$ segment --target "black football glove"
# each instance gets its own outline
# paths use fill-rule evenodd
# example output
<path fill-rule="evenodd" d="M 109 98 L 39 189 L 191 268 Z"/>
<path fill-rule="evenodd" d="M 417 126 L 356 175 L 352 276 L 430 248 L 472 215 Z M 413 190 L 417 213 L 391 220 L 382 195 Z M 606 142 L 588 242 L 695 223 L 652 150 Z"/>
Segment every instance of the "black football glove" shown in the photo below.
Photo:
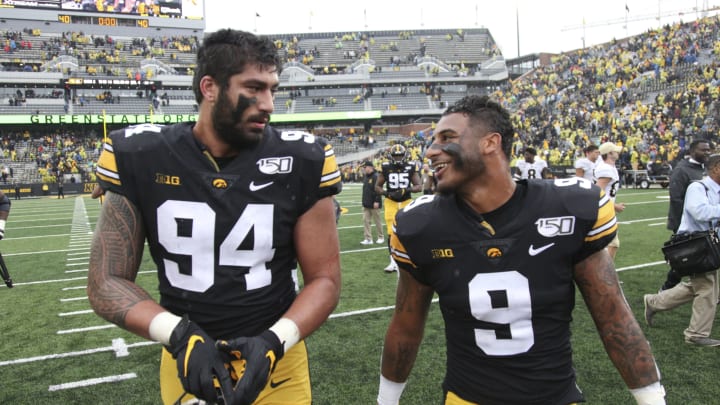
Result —
<path fill-rule="evenodd" d="M 398 189 L 387 193 L 388 197 L 393 200 L 396 201 L 403 201 L 408 193 L 409 192 L 405 189 Z"/>
<path fill-rule="evenodd" d="M 174 329 L 170 337 L 170 344 L 167 348 L 176 360 L 179 378 L 185 391 L 201 399 L 211 402 L 218 402 L 220 396 L 224 397 L 232 392 L 232 382 L 225 364 L 231 361 L 229 356 L 217 350 L 214 340 L 207 335 L 202 329 L 185 315 L 180 322 Z"/>
<path fill-rule="evenodd" d="M 239 360 L 245 360 L 245 370 L 234 387 L 231 400 L 225 395 L 225 404 L 230 405 L 248 405 L 252 404 L 266 385 L 270 375 L 274 370 L 278 361 L 285 355 L 283 345 L 273 331 L 266 330 L 258 336 L 252 337 L 241 337 L 227 341 L 219 340 L 216 344 L 218 349 Z"/>

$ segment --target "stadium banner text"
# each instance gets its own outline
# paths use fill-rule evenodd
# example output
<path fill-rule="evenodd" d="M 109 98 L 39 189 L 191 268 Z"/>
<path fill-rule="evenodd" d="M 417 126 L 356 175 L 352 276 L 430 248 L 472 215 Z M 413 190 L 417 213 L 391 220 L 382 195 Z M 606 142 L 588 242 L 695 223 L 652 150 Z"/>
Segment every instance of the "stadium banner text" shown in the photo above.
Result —
<path fill-rule="evenodd" d="M 33 114 L 31 115 L 0 115 L 0 125 L 64 125 L 115 124 L 130 125 L 150 123 L 159 124 L 171 124 L 183 122 L 197 122 L 198 114 L 110 114 L 106 115 L 98 114 Z M 271 116 L 271 123 L 316 122 L 346 120 L 366 120 L 379 119 L 383 116 L 381 111 L 364 111 L 360 112 L 335 112 L 313 113 L 277 114 Z"/>
<path fill-rule="evenodd" d="M 0 116 L 0 124 L 25 124 L 34 125 L 57 124 L 116 124 L 129 125 L 149 123 L 164 124 L 168 124 L 191 121 L 197 121 L 197 114 L 158 114 L 154 115 L 144 114 L 114 114 L 110 115 L 94 114 L 74 114 L 62 115 L 50 114 L 46 115 L 40 114 L 34 114 L 30 115 L 16 115 Z"/>

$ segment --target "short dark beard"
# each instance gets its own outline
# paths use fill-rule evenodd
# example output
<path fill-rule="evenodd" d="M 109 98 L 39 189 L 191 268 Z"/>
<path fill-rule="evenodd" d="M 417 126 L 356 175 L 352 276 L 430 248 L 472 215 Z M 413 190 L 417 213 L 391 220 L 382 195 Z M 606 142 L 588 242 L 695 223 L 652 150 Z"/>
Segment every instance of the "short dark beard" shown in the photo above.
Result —
<path fill-rule="evenodd" d="M 243 120 L 242 117 L 245 111 L 251 106 L 257 102 L 256 98 L 249 98 L 239 95 L 237 105 L 234 110 L 228 100 L 227 94 L 223 88 L 218 97 L 218 101 L 212 110 L 212 117 L 213 125 L 219 137 L 227 144 L 236 149 L 241 149 L 254 146 L 259 142 L 262 136 L 262 132 L 253 131 L 249 133 L 242 129 Z M 248 120 L 258 120 L 266 118 L 253 116 L 248 118 Z"/>

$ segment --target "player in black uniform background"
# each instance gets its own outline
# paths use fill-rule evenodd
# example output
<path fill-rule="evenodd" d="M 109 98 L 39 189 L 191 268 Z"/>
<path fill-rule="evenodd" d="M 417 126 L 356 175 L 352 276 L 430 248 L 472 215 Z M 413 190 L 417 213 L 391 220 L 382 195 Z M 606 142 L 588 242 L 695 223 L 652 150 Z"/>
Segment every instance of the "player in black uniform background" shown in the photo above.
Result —
<path fill-rule="evenodd" d="M 0 191 L 0 240 L 4 238 L 5 234 L 5 229 L 11 206 L 11 202 L 7 195 Z M 8 288 L 13 288 L 13 283 L 11 277 L 3 259 L 0 254 L 0 273 L 4 282 Z"/>
<path fill-rule="evenodd" d="M 576 385 L 569 329 L 577 284 L 599 331 L 605 350 L 640 405 L 664 404 L 664 392 L 650 348 L 621 291 L 613 263 L 605 247 L 613 238 L 617 228 L 612 202 L 600 188 L 581 178 L 512 181 L 508 157 L 514 132 L 507 111 L 485 96 L 468 96 L 450 107 L 439 120 L 434 133 L 435 140 L 426 153 L 436 174 L 438 194 L 421 196 L 398 213 L 390 250 L 401 268 L 397 290 L 396 307 L 385 337 L 378 401 L 380 405 L 397 404 L 416 357 L 433 294 L 437 292 L 445 324 L 447 348 L 447 369 L 443 384 L 445 404 L 526 404 L 565 405 L 584 401 Z"/>
<path fill-rule="evenodd" d="M 268 125 L 282 65 L 271 40 L 237 30 L 221 30 L 208 35 L 198 51 L 193 88 L 200 107 L 198 121 L 168 126 L 140 125 L 111 133 L 98 163 L 97 176 L 106 196 L 93 240 L 87 291 L 94 312 L 123 328 L 165 345 L 160 366 L 161 397 L 164 403 L 186 402 L 192 395 L 210 402 L 222 401 L 226 404 L 311 403 L 307 353 L 303 339 L 319 327 L 338 304 L 340 285 L 339 245 L 332 196 L 340 191 L 341 179 L 331 146 L 310 134 L 278 131 Z M 135 282 L 146 239 L 157 270 L 160 294 L 159 304 Z M 298 291 L 298 264 L 303 274 L 303 288 Z"/>
<path fill-rule="evenodd" d="M 389 160 L 381 164 L 381 169 L 375 186 L 376 192 L 385 196 L 384 203 L 384 218 L 386 222 L 386 230 L 388 237 L 393 233 L 392 226 L 396 213 L 405 206 L 410 203 L 412 198 L 411 193 L 421 191 L 421 182 L 418 170 L 417 164 L 411 161 L 407 161 L 407 152 L 405 147 L 400 144 L 395 144 L 390 149 Z M 398 270 L 397 264 L 391 254 L 389 265 L 383 270 L 390 273 L 394 272 Z"/>

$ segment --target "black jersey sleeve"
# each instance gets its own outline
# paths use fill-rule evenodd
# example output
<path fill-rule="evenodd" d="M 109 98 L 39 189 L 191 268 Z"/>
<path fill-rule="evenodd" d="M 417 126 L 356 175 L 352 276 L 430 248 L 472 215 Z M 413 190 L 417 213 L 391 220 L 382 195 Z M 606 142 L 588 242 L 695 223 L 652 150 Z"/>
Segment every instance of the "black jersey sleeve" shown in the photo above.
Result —
<path fill-rule="evenodd" d="M 323 198 L 340 193 L 342 187 L 341 176 L 333 149 L 331 145 L 327 143 L 324 139 L 318 137 L 318 142 L 323 151 L 323 158 L 322 163 L 321 178 L 318 191 L 318 197 Z"/>
<path fill-rule="evenodd" d="M 320 199 L 341 193 L 342 187 L 342 178 L 332 146 L 326 140 L 304 132 L 294 131 L 276 133 L 282 144 L 281 150 L 291 149 L 297 164 L 301 165 L 298 172 L 302 179 L 304 194 L 299 196 L 298 200 L 300 213 L 304 213 L 314 205 Z"/>
<path fill-rule="evenodd" d="M 581 248 L 573 257 L 573 263 L 578 263 L 594 253 L 605 248 L 616 236 L 618 226 L 615 214 L 613 201 L 602 189 L 586 180 L 573 177 L 569 179 L 559 179 L 554 181 L 556 192 L 561 196 L 560 200 L 564 203 L 567 211 L 590 225 L 585 231 L 584 242 Z M 577 186 L 570 184 L 570 188 L 564 184 L 576 182 Z"/>
<path fill-rule="evenodd" d="M 418 281 L 423 284 L 430 285 L 429 281 L 422 270 L 424 264 L 429 264 L 433 256 L 438 254 L 438 249 L 427 248 L 423 243 L 423 248 L 417 249 L 412 256 L 404 244 L 411 243 L 416 244 L 419 237 L 424 240 L 421 236 L 430 229 L 431 234 L 432 228 L 437 221 L 430 213 L 435 209 L 436 213 L 440 211 L 436 208 L 438 196 L 434 195 L 424 195 L 419 197 L 399 211 L 393 224 L 393 232 L 390 236 L 390 250 L 392 256 L 400 268 L 408 272 Z"/>
<path fill-rule="evenodd" d="M 130 175 L 121 176 L 122 168 L 122 159 L 118 159 L 118 155 L 126 152 L 130 154 L 153 148 L 156 143 L 161 142 L 161 133 L 165 130 L 179 130 L 180 126 L 166 127 L 150 124 L 143 124 L 135 126 L 130 126 L 123 129 L 112 131 L 105 140 L 102 151 L 97 163 L 96 173 L 99 184 L 102 189 L 111 191 L 125 196 L 133 202 L 137 202 L 136 188 L 132 186 L 133 180 Z"/>

